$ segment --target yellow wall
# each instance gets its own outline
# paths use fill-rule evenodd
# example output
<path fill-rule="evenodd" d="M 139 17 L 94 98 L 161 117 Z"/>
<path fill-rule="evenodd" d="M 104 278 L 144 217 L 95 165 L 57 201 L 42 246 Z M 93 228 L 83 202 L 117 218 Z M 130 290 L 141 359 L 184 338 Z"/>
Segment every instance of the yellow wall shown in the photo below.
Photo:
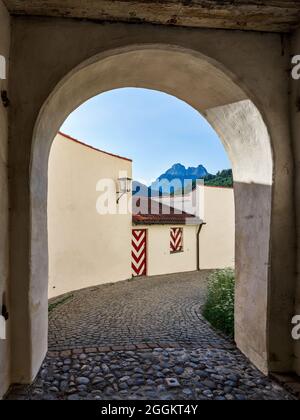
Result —
<path fill-rule="evenodd" d="M 197 269 L 196 238 L 197 226 L 183 226 L 183 252 L 171 254 L 170 251 L 170 228 L 177 227 L 173 225 L 163 225 L 141 226 L 140 225 L 136 228 L 147 229 L 147 275 L 152 276 L 173 273 L 193 271 Z"/>
<path fill-rule="evenodd" d="M 100 215 L 96 210 L 96 202 L 101 193 L 96 191 L 97 182 L 103 178 L 112 178 L 117 181 L 120 170 L 126 171 L 131 178 L 131 162 L 96 151 L 58 135 L 53 143 L 49 160 L 48 220 L 49 242 L 49 298 L 62 294 L 66 292 L 91 286 L 131 278 L 131 214 L 121 215 Z M 121 200 L 122 206 L 127 197 L 123 197 Z"/>
<path fill-rule="evenodd" d="M 204 213 L 203 217 L 205 224 L 202 228 L 200 235 L 200 269 L 213 269 L 230 267 L 234 267 L 235 257 L 235 220 L 234 197 L 234 193 L 233 189 L 226 188 L 204 187 Z"/>

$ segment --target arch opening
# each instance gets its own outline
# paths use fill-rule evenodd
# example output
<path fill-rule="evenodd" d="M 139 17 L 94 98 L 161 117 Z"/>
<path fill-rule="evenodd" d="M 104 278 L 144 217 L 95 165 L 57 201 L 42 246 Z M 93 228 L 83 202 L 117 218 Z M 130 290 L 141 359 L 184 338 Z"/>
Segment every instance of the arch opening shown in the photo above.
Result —
<path fill-rule="evenodd" d="M 220 136 L 233 165 L 236 212 L 236 270 L 237 276 L 236 299 L 236 340 L 239 348 L 264 372 L 268 372 L 268 320 L 267 316 L 269 277 L 269 266 L 273 163 L 270 137 L 262 116 L 252 99 L 237 83 L 233 75 L 227 73 L 224 68 L 208 58 L 190 51 L 168 46 L 135 47 L 118 50 L 91 59 L 72 71 L 54 90 L 41 111 L 35 126 L 32 154 L 30 191 L 31 199 L 30 280 L 28 318 L 31 327 L 22 334 L 29 334 L 24 340 L 28 345 L 27 358 L 20 354 L 15 361 L 15 382 L 32 380 L 38 371 L 47 350 L 48 260 L 47 217 L 47 181 L 48 159 L 52 141 L 63 122 L 71 112 L 88 99 L 105 91 L 129 86 L 153 89 L 170 94 L 186 102 L 204 116 Z"/>

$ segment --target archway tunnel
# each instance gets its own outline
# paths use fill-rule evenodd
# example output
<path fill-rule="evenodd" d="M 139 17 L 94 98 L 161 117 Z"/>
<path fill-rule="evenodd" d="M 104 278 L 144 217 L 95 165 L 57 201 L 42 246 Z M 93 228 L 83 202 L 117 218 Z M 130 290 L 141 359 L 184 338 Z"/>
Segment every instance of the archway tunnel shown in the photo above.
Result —
<path fill-rule="evenodd" d="M 63 122 L 72 111 L 89 98 L 106 91 L 129 86 L 152 89 L 170 94 L 186 102 L 206 118 L 219 135 L 232 162 L 235 187 L 236 217 L 236 339 L 238 346 L 262 372 L 291 370 L 293 363 L 293 344 L 290 334 L 290 311 L 283 311 L 280 297 L 284 296 L 286 306 L 291 309 L 293 298 L 291 269 L 293 271 L 292 254 L 280 271 L 286 270 L 287 280 L 284 285 L 275 273 L 278 269 L 278 255 L 286 256 L 287 251 L 277 245 L 290 236 L 291 230 L 288 213 L 291 209 L 288 198 L 291 187 L 284 166 L 288 152 L 280 143 L 279 138 L 285 131 L 285 124 L 275 128 L 272 122 L 272 114 L 267 108 L 259 91 L 252 78 L 247 79 L 242 59 L 237 66 L 236 73 L 233 65 L 219 64 L 223 61 L 227 64 L 217 43 L 210 55 L 204 44 L 196 47 L 193 40 L 190 50 L 181 42 L 170 39 L 168 43 L 162 43 L 158 35 L 157 42 L 143 42 L 135 44 L 128 40 L 123 43 L 113 42 L 98 55 L 96 36 L 90 44 L 95 46 L 82 55 L 71 55 L 53 77 L 43 93 L 36 90 L 32 83 L 25 87 L 24 98 L 18 98 L 17 91 L 13 91 L 13 98 L 24 101 L 32 86 L 37 104 L 30 112 L 30 125 L 26 113 L 21 114 L 14 109 L 16 121 L 11 130 L 11 159 L 13 207 L 11 241 L 11 260 L 16 262 L 11 266 L 12 344 L 12 382 L 29 382 L 35 377 L 47 351 L 48 261 L 47 224 L 47 174 L 49 153 L 52 141 Z M 19 83 L 24 79 L 23 70 L 18 64 L 11 79 Z M 17 139 L 21 135 L 28 140 L 23 150 L 18 149 Z M 266 41 L 277 45 L 278 38 L 269 37 Z"/>
<path fill-rule="evenodd" d="M 272 174 L 273 168 L 271 146 L 268 131 L 261 115 L 254 104 L 238 86 L 226 75 L 203 58 L 177 48 L 154 48 L 150 46 L 145 49 L 138 48 L 130 51 L 115 51 L 109 56 L 87 64 L 67 77 L 45 105 L 40 115 L 35 129 L 31 178 L 32 227 L 31 248 L 31 302 L 40 301 L 39 312 L 32 319 L 34 326 L 33 331 L 47 331 L 46 301 L 48 256 L 47 249 L 47 213 L 46 209 L 47 173 L 47 164 L 51 142 L 56 131 L 69 113 L 87 99 L 106 90 L 129 86 L 156 89 L 173 95 L 187 102 L 204 115 L 219 134 L 232 161 L 234 176 L 236 208 L 236 269 L 237 273 L 236 308 L 236 340 L 240 348 L 264 371 L 268 372 L 267 349 L 267 316 L 265 312 L 268 296 L 271 212 L 272 202 Z M 33 365 L 40 366 L 38 360 L 45 352 L 47 335 L 42 340 L 39 332 L 39 337 L 31 338 L 35 344 L 32 349 L 33 353 Z M 172 71 L 172 81 L 168 76 Z M 245 335 L 245 323 L 248 329 Z M 255 245 L 261 243 L 260 249 Z"/>

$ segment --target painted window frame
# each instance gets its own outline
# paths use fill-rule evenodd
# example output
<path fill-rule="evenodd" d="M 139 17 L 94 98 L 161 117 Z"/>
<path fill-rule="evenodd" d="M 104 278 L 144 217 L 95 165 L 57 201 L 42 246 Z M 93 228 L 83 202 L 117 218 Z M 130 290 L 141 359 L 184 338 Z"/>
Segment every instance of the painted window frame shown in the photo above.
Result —
<path fill-rule="evenodd" d="M 184 228 L 182 227 L 171 227 L 170 230 L 169 234 L 170 236 L 170 254 L 172 255 L 185 252 L 184 251 Z M 180 248 L 176 249 L 177 250 L 172 250 L 172 232 L 175 230 L 180 230 L 181 232 L 181 243 Z"/>

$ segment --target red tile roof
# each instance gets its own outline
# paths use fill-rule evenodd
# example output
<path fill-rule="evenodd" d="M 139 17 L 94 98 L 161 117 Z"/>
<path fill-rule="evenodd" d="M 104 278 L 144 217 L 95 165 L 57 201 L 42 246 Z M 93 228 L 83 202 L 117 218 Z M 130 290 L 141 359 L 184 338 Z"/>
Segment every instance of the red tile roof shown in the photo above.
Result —
<path fill-rule="evenodd" d="M 198 225 L 204 223 L 200 219 L 193 215 L 168 206 L 146 197 L 133 197 L 133 217 L 132 219 L 134 224 L 144 224 L 148 225 L 159 224 L 169 224 L 180 225 L 191 224 Z"/>

